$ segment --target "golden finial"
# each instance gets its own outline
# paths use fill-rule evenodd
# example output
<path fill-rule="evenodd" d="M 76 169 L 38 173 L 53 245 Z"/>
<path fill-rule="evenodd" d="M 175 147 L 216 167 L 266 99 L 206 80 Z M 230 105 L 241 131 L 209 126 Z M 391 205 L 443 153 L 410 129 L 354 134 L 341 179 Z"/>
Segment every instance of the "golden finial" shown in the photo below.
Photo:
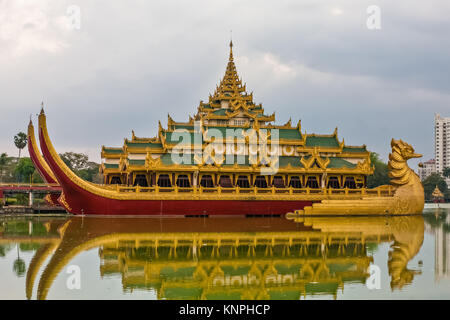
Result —
<path fill-rule="evenodd" d="M 41 110 L 40 114 L 44 114 L 44 104 L 42 100 L 41 105 Z"/>
<path fill-rule="evenodd" d="M 231 49 L 233 45 L 232 40 L 232 30 L 230 30 L 230 47 Z"/>
<path fill-rule="evenodd" d="M 230 45 L 229 43 L 230 48 L 230 52 L 229 59 L 231 61 L 233 61 L 233 53 L 232 49 L 233 45 L 232 40 L 230 40 Z"/>

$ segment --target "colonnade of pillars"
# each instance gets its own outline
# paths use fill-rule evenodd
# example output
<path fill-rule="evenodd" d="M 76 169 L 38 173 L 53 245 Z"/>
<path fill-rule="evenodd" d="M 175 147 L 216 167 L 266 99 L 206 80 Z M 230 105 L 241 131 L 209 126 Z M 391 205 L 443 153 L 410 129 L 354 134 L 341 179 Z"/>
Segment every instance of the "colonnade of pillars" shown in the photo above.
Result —
<path fill-rule="evenodd" d="M 183 187 L 194 187 L 198 186 L 207 187 L 235 187 L 248 188 L 253 187 L 264 188 L 273 186 L 277 188 L 291 187 L 296 188 L 332 188 L 337 189 L 342 188 L 357 189 L 365 186 L 365 177 L 353 176 L 332 175 L 328 176 L 324 174 L 296 175 L 276 175 L 272 176 L 268 175 L 242 174 L 229 174 L 201 173 L 196 172 L 192 173 L 137 173 L 105 176 L 105 184 L 123 184 L 121 185 L 148 187 L 157 185 L 160 187 L 170 187 L 174 186 Z"/>

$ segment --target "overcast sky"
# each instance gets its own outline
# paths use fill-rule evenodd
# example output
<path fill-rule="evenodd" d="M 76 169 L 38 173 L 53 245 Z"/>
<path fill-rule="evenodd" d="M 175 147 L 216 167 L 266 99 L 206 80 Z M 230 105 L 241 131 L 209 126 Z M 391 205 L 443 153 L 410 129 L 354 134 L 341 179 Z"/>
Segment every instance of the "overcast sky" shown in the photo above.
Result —
<path fill-rule="evenodd" d="M 177 121 L 188 121 L 188 114 L 194 114 L 201 99 L 206 101 L 225 71 L 231 29 L 237 68 L 249 91 L 253 91 L 256 104 L 262 102 L 267 114 L 276 113 L 277 123 L 285 123 L 291 116 L 294 124 L 301 118 L 303 129 L 310 133 L 331 134 L 336 126 L 347 144 L 367 146 L 387 160 L 390 138 L 400 138 L 412 144 L 425 160 L 434 157 L 433 122 L 434 112 L 450 117 L 450 0 L 371 1 L 359 0 L 323 1 L 319 0 L 271 1 L 172 1 L 131 0 L 126 1 L 0 0 L 0 151 L 17 156 L 12 137 L 19 131 L 25 132 L 31 113 L 35 122 L 43 99 L 48 120 L 48 129 L 58 152 L 73 151 L 87 153 L 93 161 L 100 161 L 100 146 L 122 146 L 124 137 L 130 137 L 133 129 L 137 136 L 155 136 L 159 119 L 165 127 L 168 112 Z M 366 24 L 370 4 L 380 7 L 381 30 L 369 30 Z M 76 8 L 81 11 L 78 21 Z M 417 160 L 411 164 L 416 169 Z"/>

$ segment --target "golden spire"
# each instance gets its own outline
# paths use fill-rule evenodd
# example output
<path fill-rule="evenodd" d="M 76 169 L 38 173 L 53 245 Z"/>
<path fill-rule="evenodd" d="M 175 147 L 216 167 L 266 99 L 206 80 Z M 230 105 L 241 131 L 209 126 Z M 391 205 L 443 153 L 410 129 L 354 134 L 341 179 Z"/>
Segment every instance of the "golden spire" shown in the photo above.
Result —
<path fill-rule="evenodd" d="M 242 85 L 242 82 L 239 77 L 234 63 L 233 50 L 233 44 L 232 39 L 229 44 L 230 50 L 229 55 L 229 59 L 224 76 L 220 82 L 214 93 L 210 98 L 210 101 L 225 100 L 235 101 L 237 100 L 241 101 L 249 95 L 245 91 L 245 86 Z"/>
<path fill-rule="evenodd" d="M 230 41 L 230 45 L 229 43 L 230 48 L 229 61 L 233 61 L 233 54 L 232 50 L 233 44 L 231 39 Z"/>
<path fill-rule="evenodd" d="M 261 105 L 255 105 L 253 98 L 253 93 L 247 93 L 245 85 L 239 76 L 234 62 L 232 38 L 229 43 L 229 59 L 226 67 L 225 74 L 220 81 L 213 94 L 210 94 L 208 103 L 200 102 L 197 115 L 201 112 L 206 118 L 213 117 L 224 117 L 224 114 L 219 115 L 213 114 L 219 109 L 228 109 L 225 115 L 230 117 L 236 111 L 241 108 L 245 110 L 254 116 L 259 113 L 264 114 L 264 110 Z M 260 121 L 270 121 L 268 120 L 257 120 Z"/>
<path fill-rule="evenodd" d="M 443 198 L 444 196 L 440 190 L 437 185 L 436 186 L 432 194 L 432 197 L 435 198 Z"/>

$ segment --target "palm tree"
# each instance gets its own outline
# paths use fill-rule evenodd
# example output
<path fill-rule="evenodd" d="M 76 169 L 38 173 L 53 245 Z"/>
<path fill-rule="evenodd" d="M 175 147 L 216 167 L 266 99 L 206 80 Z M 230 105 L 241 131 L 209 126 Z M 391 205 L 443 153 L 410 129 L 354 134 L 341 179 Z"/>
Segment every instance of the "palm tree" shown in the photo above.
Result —
<path fill-rule="evenodd" d="M 19 158 L 20 160 L 21 151 L 27 144 L 27 136 L 25 133 L 21 132 L 18 133 L 18 134 L 14 136 L 14 142 L 15 146 L 19 149 Z"/>
<path fill-rule="evenodd" d="M 17 244 L 17 250 L 18 258 L 14 261 L 13 268 L 14 273 L 18 276 L 16 277 L 23 277 L 26 271 L 26 267 L 25 262 L 24 260 L 20 258 L 19 253 L 19 248 Z"/>

